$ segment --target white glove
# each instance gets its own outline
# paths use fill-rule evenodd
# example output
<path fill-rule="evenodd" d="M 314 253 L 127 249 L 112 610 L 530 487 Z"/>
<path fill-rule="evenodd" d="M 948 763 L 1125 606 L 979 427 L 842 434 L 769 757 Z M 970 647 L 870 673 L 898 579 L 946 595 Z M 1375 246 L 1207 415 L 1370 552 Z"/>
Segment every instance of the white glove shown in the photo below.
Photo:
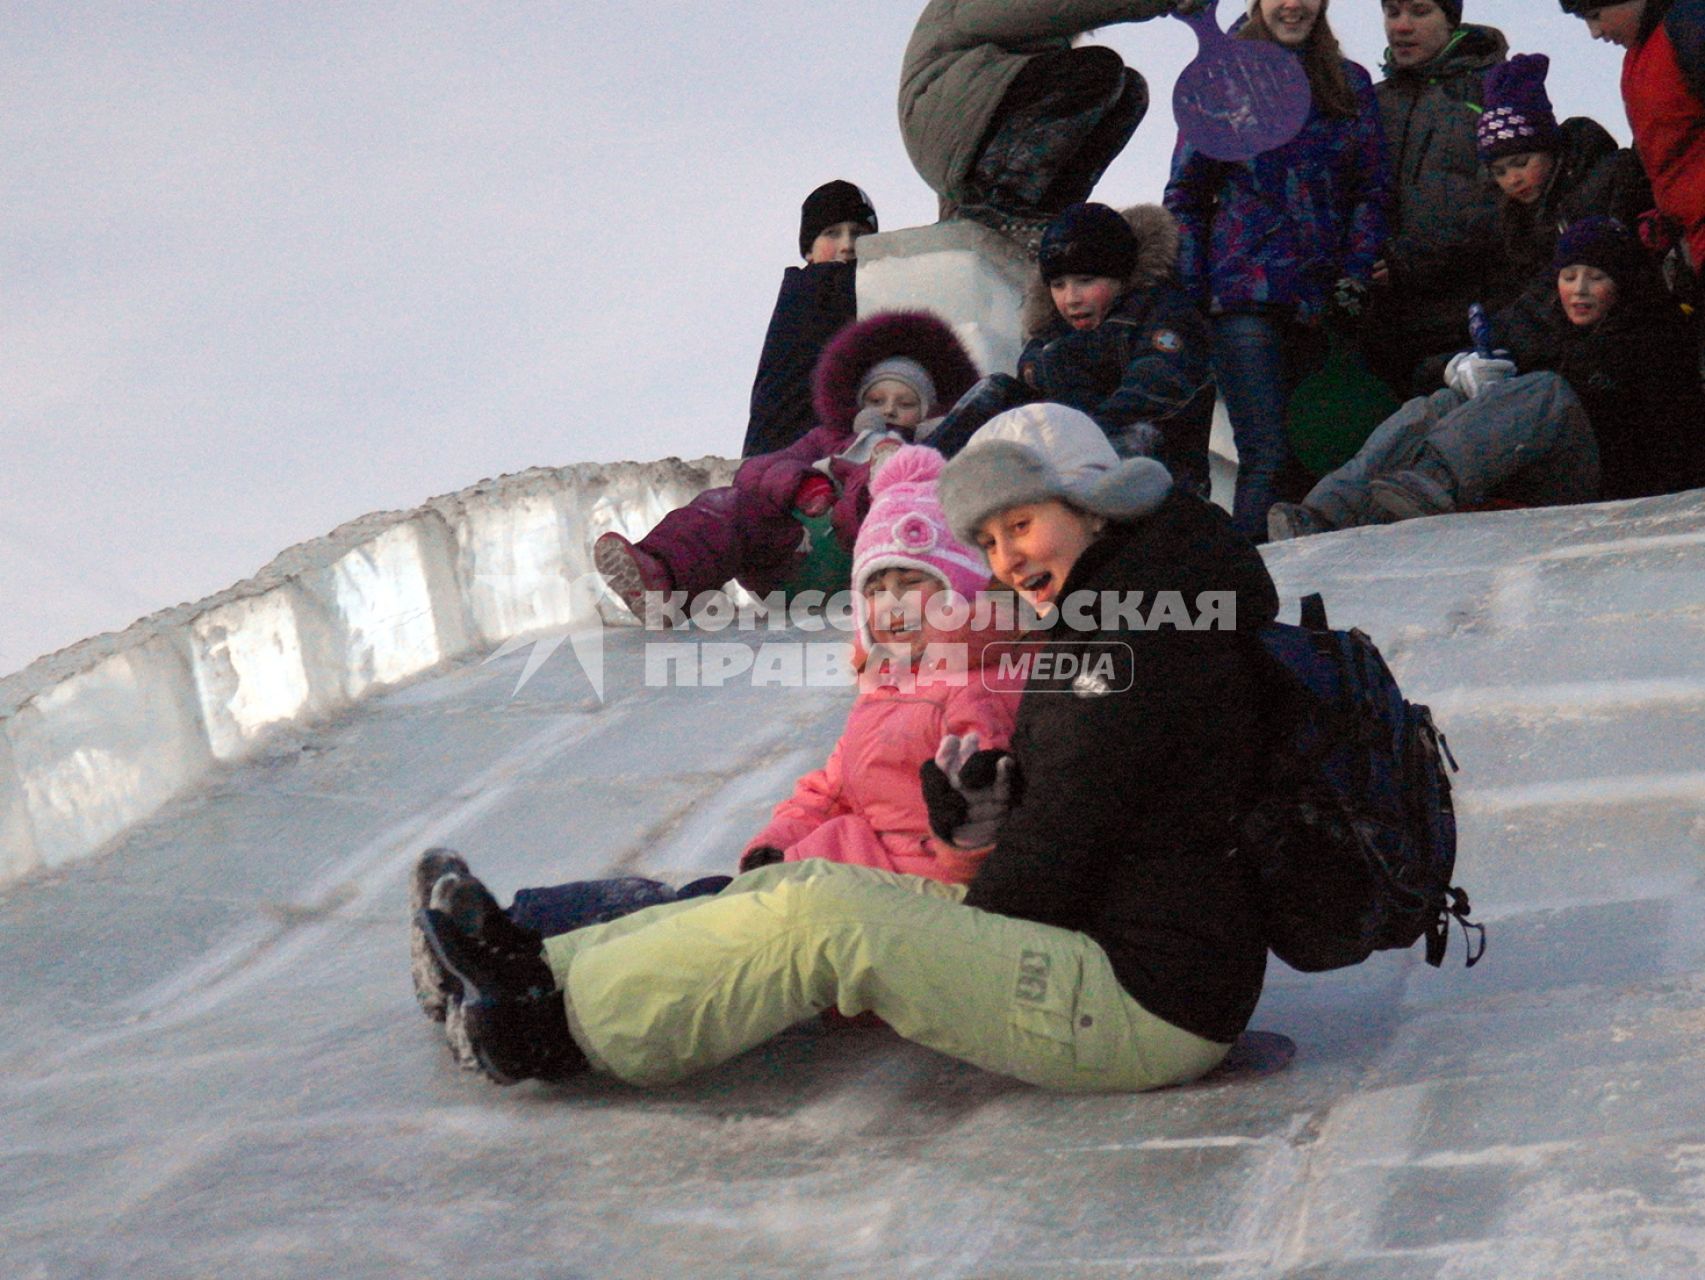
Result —
<path fill-rule="evenodd" d="M 1444 373 L 1445 384 L 1466 398 L 1473 399 L 1488 387 L 1513 375 L 1517 371 L 1514 362 L 1505 355 L 1482 356 L 1471 350 L 1454 355 L 1447 364 Z"/>
<path fill-rule="evenodd" d="M 962 778 L 962 770 L 981 748 L 978 736 L 974 731 L 961 737 L 949 734 L 942 738 L 934 759 L 952 787 L 965 801 L 964 816 L 951 832 L 950 843 L 963 849 L 977 849 L 993 843 L 999 825 L 1004 819 L 1011 805 L 1012 775 L 1016 757 L 1006 754 L 996 764 L 994 778 L 985 786 L 971 787 Z"/>

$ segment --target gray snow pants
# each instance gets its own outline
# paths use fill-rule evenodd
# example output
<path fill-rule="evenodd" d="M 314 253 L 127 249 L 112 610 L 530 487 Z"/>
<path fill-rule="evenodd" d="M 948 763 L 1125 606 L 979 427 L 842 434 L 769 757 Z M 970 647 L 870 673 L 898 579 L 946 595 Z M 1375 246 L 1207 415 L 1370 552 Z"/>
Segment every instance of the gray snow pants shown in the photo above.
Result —
<path fill-rule="evenodd" d="M 1600 490 L 1599 448 L 1584 407 L 1565 381 L 1553 372 L 1537 372 L 1497 382 L 1470 401 L 1449 387 L 1410 400 L 1376 429 L 1352 459 L 1320 480 L 1303 501 L 1337 528 L 1376 522 L 1380 517 L 1368 498 L 1368 482 L 1391 473 L 1415 468 L 1447 487 L 1459 508 L 1475 506 L 1494 496 L 1529 505 L 1560 505 L 1596 501 Z"/>

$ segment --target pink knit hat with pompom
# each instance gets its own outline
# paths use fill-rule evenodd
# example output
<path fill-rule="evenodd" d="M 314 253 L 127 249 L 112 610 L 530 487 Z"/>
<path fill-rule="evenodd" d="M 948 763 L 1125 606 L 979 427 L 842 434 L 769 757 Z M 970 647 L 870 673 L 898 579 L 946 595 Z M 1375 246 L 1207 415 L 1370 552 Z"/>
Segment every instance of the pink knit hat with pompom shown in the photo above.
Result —
<path fill-rule="evenodd" d="M 870 484 L 872 505 L 860 528 L 854 549 L 852 587 L 859 594 L 869 576 L 890 568 L 918 569 L 938 578 L 969 603 L 989 581 L 989 571 L 983 555 L 962 542 L 951 532 L 937 493 L 937 481 L 945 464 L 941 454 L 930 447 L 908 445 L 898 448 L 879 468 Z"/>

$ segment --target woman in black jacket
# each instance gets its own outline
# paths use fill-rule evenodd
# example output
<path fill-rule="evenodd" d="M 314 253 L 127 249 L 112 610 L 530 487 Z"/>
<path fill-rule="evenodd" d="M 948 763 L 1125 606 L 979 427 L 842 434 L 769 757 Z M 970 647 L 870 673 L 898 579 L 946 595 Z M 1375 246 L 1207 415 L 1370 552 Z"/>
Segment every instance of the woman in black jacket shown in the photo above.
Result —
<path fill-rule="evenodd" d="M 876 1013 L 902 1036 L 993 1071 L 1062 1090 L 1140 1090 L 1196 1078 L 1217 1064 L 1250 1018 L 1262 988 L 1267 947 L 1232 842 L 1234 820 L 1263 743 L 1261 658 L 1249 634 L 1276 616 L 1276 592 L 1259 556 L 1216 507 L 1173 488 L 1166 468 L 1151 458 L 1120 459 L 1092 418 L 1061 405 L 1035 404 L 1004 413 L 983 427 L 943 472 L 940 497 L 957 534 L 984 547 L 995 574 L 1050 623 L 1046 637 L 1014 651 L 1007 673 L 1027 679 L 1010 757 L 948 738 L 920 779 L 938 836 L 966 846 L 985 844 L 993 822 L 996 845 L 970 888 L 814 859 L 746 872 L 716 896 L 668 904 L 545 940 L 532 954 L 432 910 L 421 913 L 427 941 L 461 987 L 465 1029 L 482 1069 L 498 1083 L 595 1069 L 638 1085 L 672 1082 L 726 1060 L 825 1008 Z"/>

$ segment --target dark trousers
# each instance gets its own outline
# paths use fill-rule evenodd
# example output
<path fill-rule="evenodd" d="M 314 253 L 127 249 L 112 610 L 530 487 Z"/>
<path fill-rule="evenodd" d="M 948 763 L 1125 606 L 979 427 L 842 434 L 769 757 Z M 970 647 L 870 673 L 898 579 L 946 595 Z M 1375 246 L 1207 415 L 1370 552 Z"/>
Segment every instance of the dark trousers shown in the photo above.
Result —
<path fill-rule="evenodd" d="M 732 880 L 727 876 L 712 876 L 693 881 L 678 890 L 662 882 L 642 877 L 628 877 L 567 883 L 561 885 L 521 889 L 506 913 L 514 923 L 548 937 L 572 931 L 585 926 L 607 922 L 651 906 L 717 893 Z"/>
<path fill-rule="evenodd" d="M 1011 83 L 984 138 L 976 162 L 956 198 L 964 213 L 989 212 L 1009 217 L 1049 219 L 1072 203 L 1086 200 L 1103 173 L 1128 142 L 1148 108 L 1147 84 L 1110 49 L 1097 46 L 1056 51 L 1034 57 Z"/>

